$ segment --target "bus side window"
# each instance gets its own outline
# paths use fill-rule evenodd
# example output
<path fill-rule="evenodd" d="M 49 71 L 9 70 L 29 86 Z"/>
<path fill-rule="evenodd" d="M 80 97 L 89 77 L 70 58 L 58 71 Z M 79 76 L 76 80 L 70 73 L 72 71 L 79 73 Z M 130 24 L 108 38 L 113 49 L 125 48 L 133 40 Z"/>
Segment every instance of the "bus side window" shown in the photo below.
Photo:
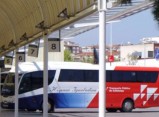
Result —
<path fill-rule="evenodd" d="M 99 78 L 99 71 L 97 70 L 83 70 L 84 72 L 84 81 L 87 82 L 98 82 L 99 81 L 98 76 Z"/>
<path fill-rule="evenodd" d="M 71 81 L 71 74 L 70 70 L 61 70 L 60 73 L 59 80 L 60 82 L 64 82 Z"/>
<path fill-rule="evenodd" d="M 122 78 L 123 82 L 136 82 L 136 72 L 132 71 L 124 71 L 123 73 L 123 77 Z"/>
<path fill-rule="evenodd" d="M 157 72 L 147 71 L 140 71 L 139 73 L 138 71 L 137 78 L 138 83 L 139 82 L 143 82 L 152 83 L 156 82 L 158 75 L 158 73 Z"/>
<path fill-rule="evenodd" d="M 151 74 L 149 76 L 149 81 L 153 83 L 155 83 L 157 80 L 158 76 L 158 72 L 151 72 Z"/>
<path fill-rule="evenodd" d="M 31 82 L 32 90 L 35 90 L 43 87 L 43 71 L 34 71 L 36 72 L 32 72 L 31 75 Z"/>
<path fill-rule="evenodd" d="M 116 71 L 106 70 L 106 81 L 109 82 L 135 82 L 136 80 L 136 72 L 132 71 Z"/>
<path fill-rule="evenodd" d="M 62 69 L 60 73 L 59 80 L 61 82 L 83 82 L 84 80 L 84 70 L 73 70 L 69 69 L 71 70 Z"/>
<path fill-rule="evenodd" d="M 106 82 L 111 82 L 112 80 L 112 72 L 114 72 L 110 70 L 106 70 Z"/>
<path fill-rule="evenodd" d="M 112 77 L 112 82 L 122 82 L 123 72 L 124 71 L 112 71 L 112 75 L 111 73 Z"/>

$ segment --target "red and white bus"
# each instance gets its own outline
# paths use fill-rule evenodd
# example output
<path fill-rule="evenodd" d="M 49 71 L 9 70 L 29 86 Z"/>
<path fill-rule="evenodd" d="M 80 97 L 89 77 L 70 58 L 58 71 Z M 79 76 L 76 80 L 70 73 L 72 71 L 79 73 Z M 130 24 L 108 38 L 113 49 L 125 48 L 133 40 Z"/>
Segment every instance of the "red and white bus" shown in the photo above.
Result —
<path fill-rule="evenodd" d="M 158 74 L 159 72 L 159 68 L 155 67 L 148 67 L 126 66 L 110 66 L 112 68 L 106 67 L 106 87 L 106 108 L 108 112 L 114 112 L 118 110 L 125 112 L 131 112 L 135 108 L 143 108 L 159 106 L 159 78 Z M 49 70 L 48 99 L 49 97 L 48 106 L 48 111 L 52 111 L 56 108 L 98 108 L 98 97 L 99 91 L 98 86 L 99 77 L 98 79 L 99 74 L 98 70 L 100 66 L 95 65 L 80 63 L 63 63 L 57 64 L 53 63 L 49 63 Z M 43 64 L 33 63 L 34 66 L 37 66 L 37 70 L 21 72 L 22 76 L 19 81 L 19 108 L 24 109 L 31 110 L 42 109 L 43 99 L 43 67 L 42 69 Z M 14 108 L 14 93 L 14 85 L 8 85 L 9 81 L 14 81 L 14 77 L 13 80 L 6 80 L 2 91 L 3 95 L 2 108 Z M 28 70 L 30 68 L 28 64 Z"/>
<path fill-rule="evenodd" d="M 129 112 L 133 110 L 131 109 L 138 108 L 143 108 L 159 106 L 159 68 L 155 67 L 146 67 L 128 66 L 116 66 L 114 70 L 112 71 L 107 70 L 107 75 L 106 73 L 107 79 L 107 86 L 106 90 L 107 96 L 106 95 L 107 101 L 107 111 L 114 112 L 118 110 L 118 109 L 124 112 Z M 99 96 L 95 96 L 97 97 L 93 99 L 95 100 Z"/>

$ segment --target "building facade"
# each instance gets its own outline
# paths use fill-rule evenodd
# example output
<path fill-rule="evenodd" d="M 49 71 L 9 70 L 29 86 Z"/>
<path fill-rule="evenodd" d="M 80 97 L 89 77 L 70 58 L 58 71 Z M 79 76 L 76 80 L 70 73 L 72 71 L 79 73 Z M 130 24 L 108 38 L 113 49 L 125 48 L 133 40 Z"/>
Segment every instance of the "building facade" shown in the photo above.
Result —
<path fill-rule="evenodd" d="M 121 61 L 125 60 L 129 60 L 127 59 L 131 56 L 136 56 L 137 59 L 150 59 L 154 58 L 159 57 L 158 55 L 159 51 L 158 52 L 159 48 L 159 44 L 157 43 L 140 43 L 142 44 L 133 45 L 129 45 L 121 46 L 120 49 L 120 59 Z"/>
<path fill-rule="evenodd" d="M 64 41 L 64 50 L 68 50 L 73 54 L 75 55 L 81 53 L 81 47 L 77 44 L 74 42 L 68 41 Z"/>

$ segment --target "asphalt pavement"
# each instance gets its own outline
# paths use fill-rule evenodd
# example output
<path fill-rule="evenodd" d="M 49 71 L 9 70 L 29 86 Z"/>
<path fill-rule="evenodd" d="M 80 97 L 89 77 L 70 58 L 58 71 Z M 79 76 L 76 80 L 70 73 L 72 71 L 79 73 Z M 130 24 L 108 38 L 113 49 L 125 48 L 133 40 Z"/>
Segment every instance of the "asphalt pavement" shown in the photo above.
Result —
<path fill-rule="evenodd" d="M 49 112 L 48 117 L 98 117 L 98 109 L 55 109 L 55 112 L 54 113 L 50 113 Z M 107 113 L 106 111 L 106 117 L 158 117 L 159 115 L 159 107 L 154 107 L 156 108 L 141 109 L 137 109 L 133 110 L 133 112 L 126 113 L 118 112 L 120 111 L 113 113 Z M 42 112 L 37 111 L 35 112 L 19 111 L 19 117 L 43 117 L 43 116 Z M 1 109 L 0 116 L 1 117 L 14 117 L 14 111 L 12 110 L 5 110 Z"/>

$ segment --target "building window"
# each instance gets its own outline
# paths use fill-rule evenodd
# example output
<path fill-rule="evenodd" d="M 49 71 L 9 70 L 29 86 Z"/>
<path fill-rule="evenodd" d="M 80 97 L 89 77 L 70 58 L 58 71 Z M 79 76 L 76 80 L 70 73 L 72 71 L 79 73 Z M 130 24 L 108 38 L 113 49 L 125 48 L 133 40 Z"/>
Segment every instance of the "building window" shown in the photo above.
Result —
<path fill-rule="evenodd" d="M 152 58 L 153 56 L 153 51 L 148 51 L 148 58 Z"/>

